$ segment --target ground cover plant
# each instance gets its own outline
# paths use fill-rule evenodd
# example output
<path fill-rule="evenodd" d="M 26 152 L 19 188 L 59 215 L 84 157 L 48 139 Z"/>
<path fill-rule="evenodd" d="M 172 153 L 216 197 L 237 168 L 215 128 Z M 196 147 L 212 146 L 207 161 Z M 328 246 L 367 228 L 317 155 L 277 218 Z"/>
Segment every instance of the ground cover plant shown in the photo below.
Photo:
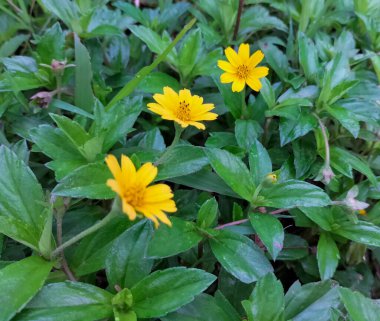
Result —
<path fill-rule="evenodd" d="M 204 1 L 0 0 L 0 320 L 35 321 L 151 320 L 174 321 L 319 321 L 330 320 L 379 321 L 380 231 L 380 84 L 380 6 L 378 0 L 210 0 Z"/>

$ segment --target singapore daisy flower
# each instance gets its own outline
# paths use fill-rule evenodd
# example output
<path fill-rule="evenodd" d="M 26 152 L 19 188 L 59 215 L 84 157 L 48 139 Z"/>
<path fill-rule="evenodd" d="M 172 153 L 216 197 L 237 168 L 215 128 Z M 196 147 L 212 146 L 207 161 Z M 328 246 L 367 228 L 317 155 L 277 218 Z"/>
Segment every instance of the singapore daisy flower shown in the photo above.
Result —
<path fill-rule="evenodd" d="M 162 118 L 166 120 L 172 120 L 179 124 L 183 129 L 191 125 L 201 130 L 205 130 L 205 125 L 199 121 L 211 121 L 216 119 L 218 115 L 209 111 L 213 110 L 215 105 L 210 103 L 204 104 L 203 102 L 203 98 L 199 96 L 191 94 L 190 90 L 186 89 L 180 90 L 178 94 L 171 87 L 163 87 L 163 94 L 155 94 L 152 98 L 156 101 L 147 105 L 149 110 L 157 114 L 161 115 Z"/>
<path fill-rule="evenodd" d="M 128 216 L 130 220 L 134 220 L 140 214 L 153 221 L 157 229 L 160 221 L 170 226 L 173 225 L 164 212 L 172 213 L 177 211 L 176 205 L 173 199 L 173 194 L 170 187 L 165 184 L 158 184 L 147 186 L 156 178 L 158 170 L 152 163 L 146 163 L 137 170 L 130 158 L 122 154 L 121 167 L 114 155 L 108 155 L 105 160 L 108 167 L 115 179 L 108 179 L 107 184 L 111 189 L 119 195 L 122 202 L 122 210 Z"/>
<path fill-rule="evenodd" d="M 258 50 L 251 55 L 250 54 L 250 49 L 248 44 L 241 44 L 237 53 L 230 46 L 225 50 L 225 54 L 228 60 L 229 61 L 219 60 L 218 63 L 218 67 L 224 71 L 220 78 L 222 83 L 232 83 L 232 92 L 241 92 L 244 88 L 246 84 L 256 92 L 260 91 L 262 85 L 259 79 L 268 75 L 269 68 L 265 67 L 256 67 L 263 60 L 264 56 L 261 50 Z"/>

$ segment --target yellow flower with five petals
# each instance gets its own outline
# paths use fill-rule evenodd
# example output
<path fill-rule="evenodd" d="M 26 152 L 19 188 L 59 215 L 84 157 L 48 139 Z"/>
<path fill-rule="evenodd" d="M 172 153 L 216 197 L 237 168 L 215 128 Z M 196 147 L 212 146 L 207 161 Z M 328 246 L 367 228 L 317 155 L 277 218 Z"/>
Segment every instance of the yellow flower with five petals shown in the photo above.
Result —
<path fill-rule="evenodd" d="M 156 94 L 152 97 L 156 102 L 147 104 L 149 110 L 157 114 L 161 115 L 162 118 L 166 120 L 172 120 L 181 125 L 182 128 L 186 128 L 190 125 L 195 127 L 201 130 L 205 130 L 205 125 L 199 122 L 202 121 L 211 121 L 216 119 L 218 115 L 209 111 L 213 110 L 215 105 L 210 103 L 204 104 L 203 102 L 203 98 L 197 95 L 192 95 L 189 89 L 180 90 L 178 94 L 170 87 L 163 87 L 163 94 Z"/>
<path fill-rule="evenodd" d="M 268 75 L 269 68 L 265 67 L 256 67 L 263 60 L 264 56 L 261 50 L 258 50 L 251 55 L 250 54 L 250 49 L 248 44 L 241 44 L 237 53 L 230 46 L 225 50 L 225 54 L 228 60 L 229 61 L 219 60 L 217 66 L 226 72 L 221 75 L 220 79 L 222 83 L 232 83 L 232 92 L 241 92 L 244 88 L 246 84 L 256 92 L 260 91 L 262 85 L 259 79 Z"/>
<path fill-rule="evenodd" d="M 138 213 L 153 221 L 157 229 L 160 221 L 170 226 L 173 225 L 164 212 L 172 213 L 177 211 L 176 205 L 173 199 L 173 194 L 170 187 L 165 184 L 159 184 L 148 186 L 155 178 L 158 172 L 157 168 L 151 163 L 146 163 L 137 170 L 129 157 L 122 155 L 121 162 L 121 167 L 114 155 L 108 155 L 105 160 L 108 167 L 115 179 L 107 179 L 107 185 L 120 196 L 122 203 L 122 210 L 128 216 L 130 220 L 135 220 Z"/>

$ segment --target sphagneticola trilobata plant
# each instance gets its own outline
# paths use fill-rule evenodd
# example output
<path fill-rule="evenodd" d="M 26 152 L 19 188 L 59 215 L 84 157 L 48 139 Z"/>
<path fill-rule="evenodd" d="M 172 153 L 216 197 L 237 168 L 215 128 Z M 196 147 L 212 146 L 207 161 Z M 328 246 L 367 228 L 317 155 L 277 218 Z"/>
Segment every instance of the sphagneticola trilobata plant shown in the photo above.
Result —
<path fill-rule="evenodd" d="M 284 1 L 232 0 L 184 1 L 162 0 L 119 1 L 99 0 L 0 0 L 0 321 L 135 321 L 139 320 L 164 321 L 379 321 L 380 309 L 376 301 L 380 296 L 380 50 L 380 9 L 379 0 L 292 0 Z"/>

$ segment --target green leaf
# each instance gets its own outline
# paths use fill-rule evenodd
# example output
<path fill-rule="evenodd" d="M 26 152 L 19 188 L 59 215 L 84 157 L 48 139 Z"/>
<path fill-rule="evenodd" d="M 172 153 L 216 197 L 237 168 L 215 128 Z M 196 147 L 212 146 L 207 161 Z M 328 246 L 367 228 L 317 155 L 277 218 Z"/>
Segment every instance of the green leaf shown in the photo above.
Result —
<path fill-rule="evenodd" d="M 262 84 L 262 89 L 261 87 L 260 93 L 268 107 L 268 109 L 272 109 L 276 104 L 276 99 L 275 92 L 268 79 L 266 78 L 265 78 L 260 79 L 260 80 Z"/>
<path fill-rule="evenodd" d="M 261 250 L 247 237 L 225 230 L 220 230 L 214 237 L 209 240 L 212 251 L 218 260 L 227 271 L 244 283 L 252 283 L 273 270 L 272 266 Z"/>
<path fill-rule="evenodd" d="M 76 4 L 77 3 L 72 2 L 68 0 L 41 0 L 41 2 L 47 10 L 55 15 L 63 21 L 67 26 L 71 26 L 71 27 L 75 26 L 75 25 L 79 19 L 79 10 Z M 73 30 L 76 31 L 78 30 Z"/>
<path fill-rule="evenodd" d="M 376 177 L 367 163 L 362 160 L 348 151 L 340 148 L 338 147 L 331 147 L 330 149 L 331 157 L 335 159 L 339 159 L 339 161 L 349 164 L 350 166 L 363 174 L 367 176 L 368 180 L 375 186 L 379 185 L 378 184 Z"/>
<path fill-rule="evenodd" d="M 338 265 L 340 256 L 339 254 L 339 250 L 334 240 L 329 233 L 321 233 L 318 243 L 317 250 L 318 267 L 320 274 L 322 280 L 324 280 L 332 278 L 335 272 Z"/>
<path fill-rule="evenodd" d="M 208 160 L 204 152 L 203 148 L 194 146 L 176 146 L 166 154 L 164 156 L 160 161 L 161 164 L 158 167 L 158 174 L 156 178 L 156 181 L 187 175 L 199 171 L 203 167 L 208 164 Z"/>
<path fill-rule="evenodd" d="M 37 250 L 40 238 L 48 216 L 45 210 L 45 200 L 42 188 L 31 169 L 10 150 L 4 146 L 0 146 L 0 153 L 0 232 L 36 250 Z"/>
<path fill-rule="evenodd" d="M 255 189 L 255 185 L 247 168 L 243 161 L 236 156 L 226 151 L 214 148 L 209 148 L 204 150 L 205 151 L 211 165 L 217 174 L 224 180 L 226 184 L 230 186 L 232 190 L 238 194 L 243 198 L 249 201 L 251 201 Z"/>
<path fill-rule="evenodd" d="M 46 320 L 73 321 L 90 321 L 108 318 L 112 316 L 112 307 L 111 302 L 112 298 L 112 294 L 102 289 L 92 285 L 84 283 L 66 281 L 66 282 L 47 284 L 28 305 L 26 309 L 14 319 L 20 321 Z"/>
<path fill-rule="evenodd" d="M 278 281 L 273 273 L 269 273 L 259 280 L 256 285 L 250 299 L 242 302 L 244 308 L 247 314 L 249 321 L 263 320 L 280 321 L 284 321 L 284 312 L 285 304 L 283 287 L 280 281 Z"/>
<path fill-rule="evenodd" d="M 297 260 L 301 259 L 305 257 L 309 254 L 309 247 L 307 242 L 301 237 L 297 235 L 286 233 L 285 235 L 284 242 L 284 246 L 283 250 L 279 253 L 278 258 L 278 260 L 290 261 L 291 260 Z"/>
<path fill-rule="evenodd" d="M 356 224 L 349 221 L 345 222 L 347 223 L 340 224 L 339 228 L 333 230 L 334 233 L 356 242 L 372 246 L 380 247 L 380 228 L 372 223 L 360 220 Z"/>
<path fill-rule="evenodd" d="M 103 163 L 91 163 L 78 168 L 68 175 L 53 189 L 52 193 L 56 195 L 70 197 L 79 198 L 102 199 L 110 199 L 116 195 L 106 184 L 107 180 L 111 178 L 112 176 L 107 166 Z"/>
<path fill-rule="evenodd" d="M 195 296 L 199 294 L 203 291 L 215 281 L 216 277 L 213 275 L 198 269 L 188 269 L 181 267 L 177 267 L 164 270 L 157 271 L 146 277 L 138 283 L 131 289 L 134 301 L 133 308 L 139 318 L 151 318 L 163 316 L 170 312 L 174 311 L 193 300 Z"/>
<path fill-rule="evenodd" d="M 236 119 L 240 119 L 241 115 L 242 107 L 242 97 L 243 93 L 232 92 L 231 88 L 231 84 L 222 84 L 219 79 L 220 78 L 215 76 L 214 75 L 213 80 L 222 96 L 225 105 L 231 113 L 234 118 Z"/>
<path fill-rule="evenodd" d="M 152 239 L 150 240 L 147 254 L 149 257 L 158 258 L 169 257 L 186 251 L 195 246 L 202 240 L 202 236 L 198 233 L 195 224 L 192 222 L 185 221 L 179 218 L 171 217 L 172 227 L 165 226 L 161 226 L 155 232 Z"/>
<path fill-rule="evenodd" d="M 118 237 L 117 237 L 109 251 L 106 261 L 106 269 L 107 279 L 110 285 L 113 286 L 118 285 L 123 288 L 129 288 L 149 274 L 153 265 L 153 260 L 146 257 L 147 248 L 153 232 L 150 222 L 143 221 L 128 229 Z"/>
<path fill-rule="evenodd" d="M 38 55 L 40 63 L 44 63 L 45 64 L 50 65 L 53 59 L 62 61 L 64 59 L 65 35 L 62 30 L 60 24 L 57 22 L 50 28 L 46 30 L 42 36 L 38 39 L 37 44 L 36 52 Z"/>
<path fill-rule="evenodd" d="M 318 58 L 318 54 L 315 46 L 312 40 L 303 33 L 299 32 L 298 36 L 299 56 L 299 60 L 304 72 L 307 79 L 308 80 L 315 83 L 317 79 L 319 68 Z"/>
<path fill-rule="evenodd" d="M 196 29 L 188 34 L 183 40 L 178 55 L 178 68 L 180 72 L 185 79 L 190 75 L 196 63 L 198 56 L 200 53 L 202 42 L 201 33 L 199 29 Z"/>
<path fill-rule="evenodd" d="M 76 122 L 66 117 L 51 113 L 50 115 L 57 125 L 63 132 L 66 136 L 77 148 L 82 146 L 91 138 L 87 132 Z"/>
<path fill-rule="evenodd" d="M 249 161 L 250 171 L 252 175 L 255 184 L 258 185 L 262 182 L 266 175 L 272 172 L 272 163 L 269 155 L 265 147 L 257 140 L 255 139 L 249 152 Z"/>
<path fill-rule="evenodd" d="M 120 213 L 120 215 L 114 218 L 107 224 L 95 232 L 86 237 L 77 245 L 73 254 L 67 258 L 73 273 L 78 277 L 102 270 L 106 267 L 106 262 L 114 242 L 116 241 L 117 237 L 130 227 L 131 223 L 123 213 Z"/>
<path fill-rule="evenodd" d="M 125 85 L 115 96 L 109 103 L 106 108 L 107 111 L 120 100 L 126 97 L 138 86 L 140 82 L 158 66 L 158 64 L 164 60 L 175 46 L 186 33 L 189 29 L 190 30 L 196 21 L 195 19 L 192 19 L 181 31 L 176 37 L 165 49 L 153 62 L 151 65 L 144 67 L 136 74 L 134 78 Z"/>
<path fill-rule="evenodd" d="M 260 125 L 257 121 L 253 120 L 247 120 L 237 119 L 235 122 L 235 134 L 236 140 L 239 146 L 247 150 L 249 150 L 251 147 L 253 143 L 259 136 L 263 131 Z"/>
<path fill-rule="evenodd" d="M 331 201 L 326 193 L 321 188 L 303 181 L 289 180 L 284 182 L 275 184 L 262 190 L 260 194 L 263 198 L 262 203 L 265 206 L 279 208 L 289 208 L 302 206 L 305 207 L 321 207 L 329 205 Z"/>
<path fill-rule="evenodd" d="M 330 209 L 331 208 L 310 207 L 303 207 L 299 209 L 309 218 L 309 219 L 313 221 L 318 225 L 324 230 L 327 231 L 331 231 L 334 223 L 334 218 Z"/>
<path fill-rule="evenodd" d="M 169 181 L 179 184 L 193 188 L 201 190 L 228 196 L 236 198 L 241 198 L 240 196 L 231 190 L 227 184 L 214 173 L 210 171 L 206 170 L 202 170 L 193 174 L 180 177 L 173 178 Z"/>
<path fill-rule="evenodd" d="M 332 116 L 339 121 L 340 124 L 345 128 L 352 134 L 354 138 L 357 138 L 360 130 L 360 126 L 358 121 L 353 113 L 345 108 L 336 105 L 330 107 L 326 107 L 326 109 L 329 113 Z"/>
<path fill-rule="evenodd" d="M 346 80 L 348 81 L 343 81 L 336 86 L 332 89 L 330 95 L 329 94 L 328 104 L 331 105 L 333 104 L 343 96 L 351 89 L 356 86 L 359 82 L 358 80 Z"/>
<path fill-rule="evenodd" d="M 1 287 L 0 298 L 1 305 L 0 314 L 0 319 L 3 321 L 11 320 L 33 297 L 42 287 L 54 263 L 48 262 L 37 256 L 32 256 L 12 264 L 11 264 L 0 270 L 0 289 Z"/>
<path fill-rule="evenodd" d="M 167 86 L 171 87 L 174 91 L 178 92 L 181 88 L 180 84 L 179 83 L 176 79 L 169 75 L 165 73 L 159 72 L 152 72 L 143 79 L 139 84 L 137 88 L 142 91 L 146 93 L 154 94 L 160 92 L 162 92 L 163 86 Z"/>
<path fill-rule="evenodd" d="M 235 316 L 235 318 L 231 318 L 223 309 L 218 303 L 215 298 L 206 294 L 202 294 L 197 296 L 194 301 L 174 312 L 170 314 L 165 317 L 161 318 L 162 321 L 216 321 L 238 321 L 240 320 L 239 316 Z"/>
<path fill-rule="evenodd" d="M 210 227 L 214 224 L 217 219 L 218 215 L 218 204 L 214 196 L 213 198 L 206 200 L 202 205 L 198 212 L 197 219 L 197 225 L 201 228 L 206 228 Z"/>
<path fill-rule="evenodd" d="M 334 283 L 325 280 L 324 282 L 310 283 L 298 288 L 295 292 L 288 292 L 285 297 L 286 302 L 285 315 L 286 320 L 292 319 L 296 321 L 330 321 L 330 309 L 339 307 L 339 300 L 338 289 Z"/>
<path fill-rule="evenodd" d="M 299 137 L 301 137 L 305 135 L 317 126 L 317 120 L 309 112 L 305 111 L 305 108 L 301 108 L 301 112 L 297 112 L 297 117 L 294 119 L 280 118 L 280 129 L 279 127 L 280 134 L 281 146 L 283 146 Z M 295 105 L 294 108 L 298 108 Z"/>
<path fill-rule="evenodd" d="M 79 37 L 76 35 L 74 36 L 75 48 L 75 106 L 79 107 L 83 109 L 88 112 L 92 111 L 94 107 L 94 98 L 91 84 L 92 80 L 92 75 L 91 60 L 88 52 L 86 48 L 80 41 Z"/>
<path fill-rule="evenodd" d="M 279 253 L 283 249 L 284 236 L 284 232 L 283 227 L 280 221 L 275 217 L 269 214 L 257 213 L 250 213 L 249 216 L 250 222 L 253 227 L 261 240 L 274 260 L 275 260 Z"/>
<path fill-rule="evenodd" d="M 347 288 L 340 288 L 339 291 L 340 297 L 345 307 L 353 321 L 376 321 L 379 319 L 380 311 L 380 307 L 375 301 L 365 297 L 360 293 L 355 291 L 355 292 Z"/>

